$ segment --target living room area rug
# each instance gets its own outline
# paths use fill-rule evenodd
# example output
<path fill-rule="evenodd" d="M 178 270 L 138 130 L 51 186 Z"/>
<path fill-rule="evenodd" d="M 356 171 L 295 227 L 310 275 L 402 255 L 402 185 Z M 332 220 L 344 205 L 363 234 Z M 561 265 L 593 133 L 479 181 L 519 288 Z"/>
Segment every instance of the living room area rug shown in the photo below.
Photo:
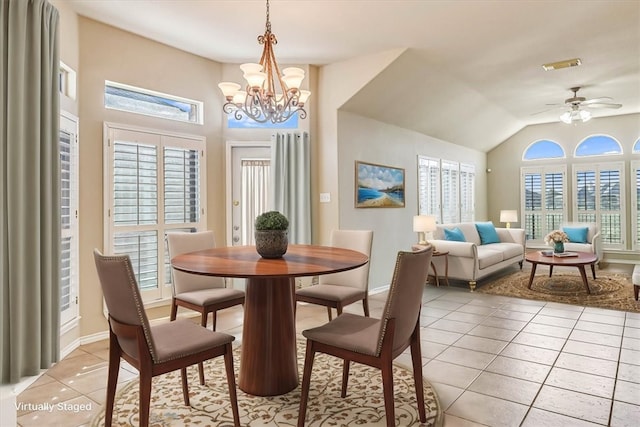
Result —
<path fill-rule="evenodd" d="M 586 288 L 578 271 L 555 271 L 550 278 L 547 269 L 539 269 L 533 280 L 532 289 L 527 288 L 530 275 L 530 270 L 519 271 L 504 275 L 479 286 L 476 291 L 480 293 L 508 296 L 527 299 L 555 302 L 584 306 L 635 312 L 640 312 L 640 302 L 634 300 L 633 287 L 630 276 L 622 273 L 608 273 L 596 271 L 596 280 L 592 277 L 591 272 L 587 267 L 587 276 L 591 294 L 587 294 Z"/>
<path fill-rule="evenodd" d="M 353 363 L 350 372 L 347 398 L 341 398 L 342 360 L 318 352 L 314 360 L 307 412 L 306 426 L 386 426 L 382 382 L 380 370 Z M 191 408 L 184 405 L 179 370 L 153 378 L 151 397 L 150 426 L 158 427 L 179 426 L 233 426 L 233 420 L 231 412 L 223 357 L 205 362 L 205 386 L 200 386 L 196 365 L 188 369 Z M 301 385 L 285 395 L 265 397 L 249 395 L 237 388 L 240 425 L 253 427 L 282 426 L 295 426 L 297 422 Z M 398 364 L 393 365 L 396 425 L 407 426 L 429 426 L 440 427 L 443 422 L 442 410 L 435 391 L 428 381 L 424 380 L 424 389 L 427 424 L 421 424 L 419 420 L 412 371 Z M 138 408 L 139 382 L 136 378 L 128 383 L 117 393 L 113 413 L 113 426 L 130 426 L 139 424 Z M 302 375 L 304 360 L 305 340 L 298 340 L 297 351 L 300 380 Z M 92 421 L 91 427 L 104 426 L 104 408 Z M 234 363 L 236 370 L 236 382 L 241 350 L 238 346 L 234 351 Z"/>

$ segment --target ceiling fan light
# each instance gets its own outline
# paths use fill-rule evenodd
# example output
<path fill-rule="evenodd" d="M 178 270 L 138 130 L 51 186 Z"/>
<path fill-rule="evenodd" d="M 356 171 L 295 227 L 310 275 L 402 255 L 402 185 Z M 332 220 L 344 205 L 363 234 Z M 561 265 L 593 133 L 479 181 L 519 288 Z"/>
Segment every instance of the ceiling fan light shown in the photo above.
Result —
<path fill-rule="evenodd" d="M 572 121 L 572 116 L 570 111 L 568 111 L 564 113 L 559 117 L 561 121 L 567 124 L 570 124 Z"/>
<path fill-rule="evenodd" d="M 590 120 L 592 117 L 591 113 L 589 111 L 585 110 L 580 110 L 579 114 L 582 121 L 582 122 L 586 122 Z"/>

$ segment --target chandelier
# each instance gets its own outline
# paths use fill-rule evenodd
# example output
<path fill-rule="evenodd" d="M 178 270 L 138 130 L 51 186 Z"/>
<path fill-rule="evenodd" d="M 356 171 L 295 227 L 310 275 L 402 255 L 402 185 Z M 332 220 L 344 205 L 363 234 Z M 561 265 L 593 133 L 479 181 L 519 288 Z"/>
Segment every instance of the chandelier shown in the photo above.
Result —
<path fill-rule="evenodd" d="M 570 110 L 560 115 L 560 120 L 566 124 L 570 124 L 578 121 L 585 122 L 589 121 L 592 117 L 591 113 L 588 110 L 580 109 L 578 105 L 572 105 Z"/>
<path fill-rule="evenodd" d="M 243 115 L 259 123 L 270 122 L 274 124 L 285 122 L 298 112 L 300 118 L 306 118 L 306 112 L 303 107 L 310 95 L 309 91 L 299 89 L 305 75 L 304 69 L 293 67 L 286 68 L 280 71 L 273 50 L 273 45 L 277 44 L 276 35 L 272 34 L 269 11 L 269 0 L 266 1 L 266 29 L 263 35 L 258 36 L 258 43 L 265 45 L 259 63 L 244 63 L 240 67 L 246 80 L 246 90 L 240 90 L 242 85 L 231 82 L 223 82 L 218 84 L 226 100 L 222 110 L 227 114 L 233 113 L 236 119 L 241 120 Z"/>

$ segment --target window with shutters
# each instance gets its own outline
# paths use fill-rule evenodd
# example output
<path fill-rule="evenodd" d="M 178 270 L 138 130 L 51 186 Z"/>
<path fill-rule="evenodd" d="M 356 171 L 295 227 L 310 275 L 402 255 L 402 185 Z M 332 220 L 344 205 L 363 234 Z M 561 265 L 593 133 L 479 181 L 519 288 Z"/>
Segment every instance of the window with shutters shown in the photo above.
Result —
<path fill-rule="evenodd" d="M 549 232 L 560 227 L 567 217 L 566 206 L 566 166 L 555 166 L 553 167 L 527 167 L 521 169 L 522 204 L 521 209 L 524 215 L 524 227 L 527 241 L 542 242 L 545 235 Z"/>
<path fill-rule="evenodd" d="M 631 161 L 631 187 L 632 185 L 631 194 L 631 199 L 632 203 L 631 208 L 632 221 L 631 221 L 633 241 L 632 244 L 632 248 L 636 251 L 640 251 L 640 161 Z"/>
<path fill-rule="evenodd" d="M 60 323 L 63 329 L 78 319 L 78 239 L 79 235 L 78 226 L 78 193 L 79 189 L 78 176 L 78 118 L 62 111 L 60 119 L 59 148 L 60 152 L 61 204 L 61 254 L 60 277 Z"/>
<path fill-rule="evenodd" d="M 470 164 L 461 164 L 457 162 L 422 156 L 418 156 L 418 182 L 419 204 L 419 215 L 435 215 L 438 223 L 450 223 L 462 221 L 473 221 L 475 217 L 475 166 Z"/>
<path fill-rule="evenodd" d="M 581 222 L 594 222 L 599 225 L 604 249 L 624 249 L 625 223 L 624 194 L 624 164 L 620 162 L 609 162 L 589 165 L 575 165 L 573 175 L 574 189 L 574 220 Z"/>
<path fill-rule="evenodd" d="M 201 136 L 169 135 L 160 131 L 135 129 L 120 125 L 106 124 L 105 129 L 105 194 L 108 200 L 105 204 L 106 227 L 105 234 L 105 252 L 115 254 L 126 254 L 130 256 L 138 284 L 145 302 L 169 298 L 171 294 L 169 285 L 171 279 L 169 261 L 165 240 L 166 232 L 180 230 L 206 229 L 206 221 L 203 208 L 206 204 L 204 179 L 205 161 L 204 153 L 205 141 Z"/>

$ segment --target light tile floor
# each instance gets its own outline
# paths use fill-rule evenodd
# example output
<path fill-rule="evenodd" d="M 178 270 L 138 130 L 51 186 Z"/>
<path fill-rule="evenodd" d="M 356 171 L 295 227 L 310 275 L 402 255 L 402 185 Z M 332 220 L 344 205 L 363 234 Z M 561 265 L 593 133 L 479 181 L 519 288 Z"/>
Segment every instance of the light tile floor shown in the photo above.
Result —
<path fill-rule="evenodd" d="M 424 375 L 436 389 L 445 413 L 445 427 L 488 426 L 638 426 L 640 422 L 640 314 L 471 293 L 464 288 L 427 286 L 424 292 L 421 319 L 421 335 Z M 40 426 L 73 427 L 86 425 L 104 403 L 108 352 L 106 341 L 100 341 L 77 349 L 17 397 L 18 403 L 66 403 L 69 410 L 48 412 L 24 409 L 17 412 L 19 426 Z M 323 307 L 300 304 L 297 313 L 297 332 L 327 322 L 326 311 Z M 235 335 L 239 343 L 242 336 L 242 308 L 233 308 L 219 312 L 218 329 Z M 371 316 L 380 316 L 386 297 L 386 292 L 370 296 Z M 125 364 L 121 367 L 120 384 L 136 377 L 135 370 Z M 359 314 L 362 309 L 360 304 L 354 304 L 345 310 Z M 410 367 L 410 355 L 404 354 L 397 359 Z"/>

